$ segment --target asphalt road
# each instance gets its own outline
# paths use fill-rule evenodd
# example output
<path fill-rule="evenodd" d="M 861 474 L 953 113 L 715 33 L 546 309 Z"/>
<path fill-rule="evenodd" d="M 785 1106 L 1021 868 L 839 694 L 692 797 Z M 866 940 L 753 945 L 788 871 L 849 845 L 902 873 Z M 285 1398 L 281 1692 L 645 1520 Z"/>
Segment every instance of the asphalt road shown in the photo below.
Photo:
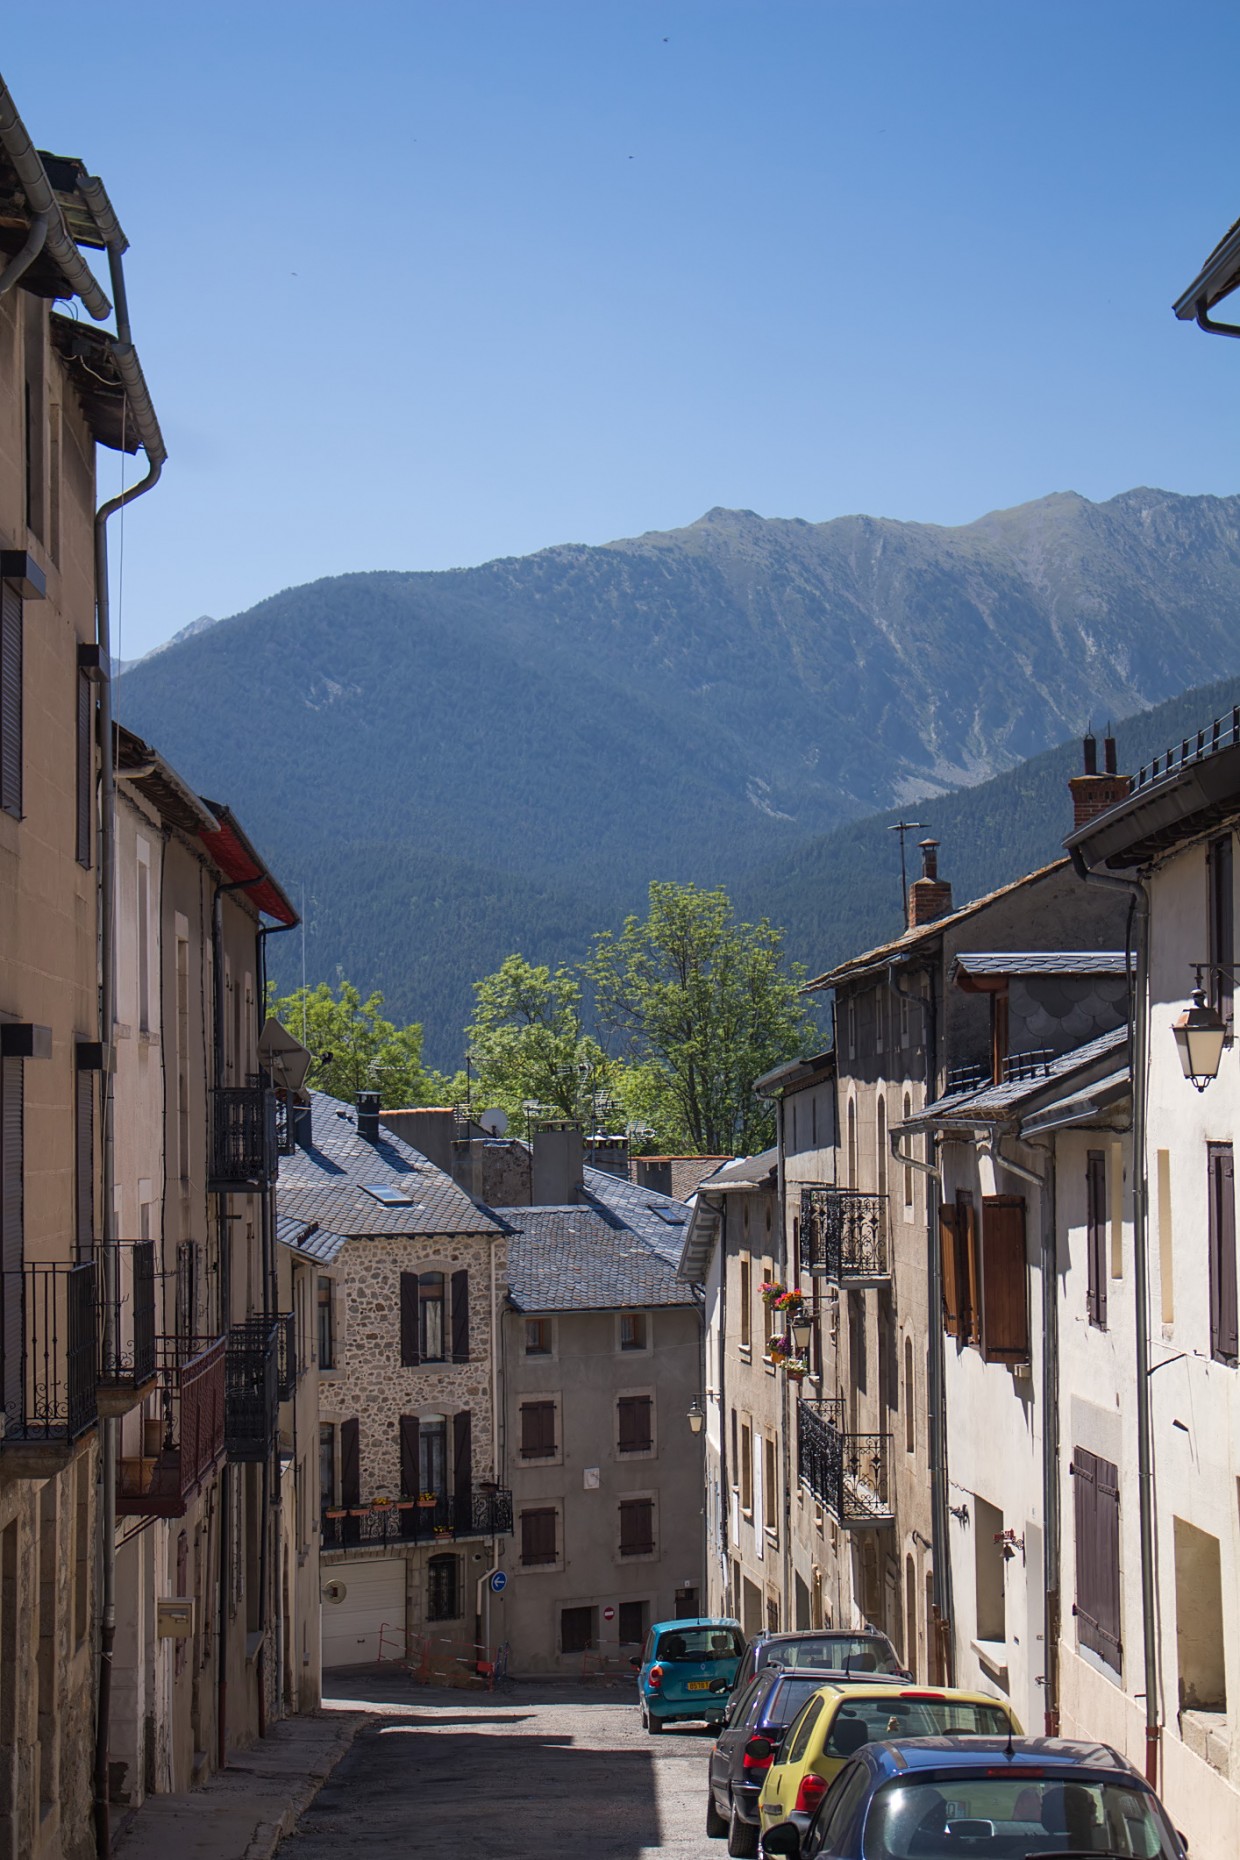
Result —
<path fill-rule="evenodd" d="M 631 1683 L 608 1681 L 572 1686 L 519 1681 L 492 1695 L 420 1687 L 390 1669 L 382 1674 L 327 1682 L 330 1703 L 368 1714 L 351 1748 L 279 1851 L 278 1860 L 377 1860 L 393 1855 L 463 1860 L 463 1856 L 548 1857 L 571 1850 L 592 1860 L 633 1860 L 654 1854 L 720 1860 L 725 1845 L 704 1836 L 705 1778 L 710 1736 L 702 1727 L 671 1727 L 657 1738 L 642 1731 Z"/>

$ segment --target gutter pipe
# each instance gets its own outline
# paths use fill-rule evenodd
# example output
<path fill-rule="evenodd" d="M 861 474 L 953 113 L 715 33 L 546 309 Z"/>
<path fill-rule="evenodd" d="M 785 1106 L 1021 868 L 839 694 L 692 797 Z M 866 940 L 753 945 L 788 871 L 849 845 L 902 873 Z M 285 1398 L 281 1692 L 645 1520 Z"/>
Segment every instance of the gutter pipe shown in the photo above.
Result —
<path fill-rule="evenodd" d="M 1240 326 L 1216 321 L 1211 318 L 1207 310 L 1205 301 L 1203 298 L 1196 306 L 1195 320 L 1200 328 L 1211 334 L 1230 337 L 1240 337 Z"/>
<path fill-rule="evenodd" d="M 41 252 L 46 241 L 49 221 L 47 213 L 38 213 L 33 217 L 28 235 L 21 249 L 11 258 L 0 276 L 0 297 L 4 296 L 17 283 Z"/>
<path fill-rule="evenodd" d="M 112 306 L 67 231 L 62 212 L 37 150 L 31 140 L 7 86 L 0 77 L 0 140 L 16 172 L 33 214 L 47 216 L 44 246 L 95 321 L 103 321 L 110 315 Z"/>

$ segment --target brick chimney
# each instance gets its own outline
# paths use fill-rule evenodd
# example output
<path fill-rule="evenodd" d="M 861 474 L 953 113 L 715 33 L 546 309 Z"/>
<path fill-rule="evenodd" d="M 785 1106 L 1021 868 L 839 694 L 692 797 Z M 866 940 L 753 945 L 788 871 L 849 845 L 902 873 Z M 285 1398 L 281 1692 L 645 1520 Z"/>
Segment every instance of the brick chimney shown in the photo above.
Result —
<path fill-rule="evenodd" d="M 929 923 L 949 913 L 952 909 L 952 891 L 950 883 L 939 879 L 937 868 L 937 853 L 939 842 L 929 838 L 920 842 L 923 865 L 922 874 L 909 886 L 908 905 L 908 924 L 911 929 Z"/>
<path fill-rule="evenodd" d="M 1068 784 L 1073 804 L 1073 831 L 1077 830 L 1128 796 L 1132 787 L 1132 777 L 1117 774 L 1116 742 L 1109 733 L 1104 740 L 1104 772 L 1099 773 L 1097 766 L 1097 745 L 1091 731 L 1083 740 L 1083 773 L 1070 779 Z"/>

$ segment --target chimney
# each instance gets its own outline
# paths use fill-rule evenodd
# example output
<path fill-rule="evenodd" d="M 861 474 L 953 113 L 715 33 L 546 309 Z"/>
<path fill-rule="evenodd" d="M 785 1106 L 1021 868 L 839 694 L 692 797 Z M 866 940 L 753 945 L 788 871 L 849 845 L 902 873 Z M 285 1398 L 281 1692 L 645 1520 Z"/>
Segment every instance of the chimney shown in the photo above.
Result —
<path fill-rule="evenodd" d="M 929 923 L 949 913 L 952 909 L 952 892 L 950 883 L 939 879 L 937 863 L 938 840 L 927 839 L 920 842 L 923 863 L 921 876 L 910 884 L 908 898 L 908 927 L 913 928 Z"/>
<path fill-rule="evenodd" d="M 356 1125 L 359 1136 L 371 1143 L 377 1143 L 379 1139 L 379 1129 L 380 1093 L 376 1091 L 366 1091 L 357 1093 L 356 1106 Z"/>
<path fill-rule="evenodd" d="M 584 1145 L 580 1128 L 563 1125 L 533 1132 L 531 1202 L 535 1206 L 568 1206 L 576 1203 L 583 1179 Z"/>
<path fill-rule="evenodd" d="M 1104 773 L 1098 773 L 1096 741 L 1090 732 L 1083 740 L 1083 773 L 1070 779 L 1068 784 L 1073 804 L 1073 831 L 1078 830 L 1096 817 L 1127 797 L 1132 787 L 1131 777 L 1117 774 L 1117 754 L 1115 738 L 1109 732 L 1104 740 Z"/>
<path fill-rule="evenodd" d="M 296 1145 L 307 1150 L 313 1146 L 312 1127 L 312 1106 L 308 1103 L 301 1103 L 294 1099 L 290 1103 L 289 1110 L 293 1140 Z"/>

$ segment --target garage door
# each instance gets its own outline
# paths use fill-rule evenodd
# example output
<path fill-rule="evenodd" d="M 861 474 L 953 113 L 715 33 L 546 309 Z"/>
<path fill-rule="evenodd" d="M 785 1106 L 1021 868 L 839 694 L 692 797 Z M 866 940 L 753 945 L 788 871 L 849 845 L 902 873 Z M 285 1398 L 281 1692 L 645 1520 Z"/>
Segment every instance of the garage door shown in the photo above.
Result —
<path fill-rule="evenodd" d="M 405 1621 L 405 1559 L 378 1558 L 354 1563 L 342 1562 L 321 1567 L 322 1611 L 322 1661 L 324 1668 L 368 1663 L 403 1654 Z"/>

